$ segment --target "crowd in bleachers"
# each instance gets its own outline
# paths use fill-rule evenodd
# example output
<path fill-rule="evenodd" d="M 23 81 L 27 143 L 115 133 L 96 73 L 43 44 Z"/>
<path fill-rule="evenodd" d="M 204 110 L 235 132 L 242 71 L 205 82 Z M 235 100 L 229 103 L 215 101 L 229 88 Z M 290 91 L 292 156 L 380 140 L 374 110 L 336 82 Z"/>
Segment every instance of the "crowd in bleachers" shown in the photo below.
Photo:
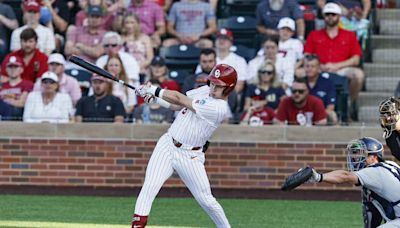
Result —
<path fill-rule="evenodd" d="M 33 122 L 105 122 L 172 123 L 175 113 L 156 104 L 147 104 L 133 90 L 89 72 L 68 61 L 70 55 L 76 55 L 107 70 L 117 78 L 135 86 L 150 81 L 164 88 L 185 92 L 207 84 L 207 76 L 216 64 L 229 64 L 238 71 L 238 82 L 228 101 L 232 114 L 227 123 L 257 126 L 266 124 L 335 125 L 357 120 L 358 105 L 357 100 L 364 83 L 364 74 L 361 65 L 368 35 L 371 0 L 300 1 L 286 0 L 97 0 L 20 0 L 16 8 L 4 0 L 0 0 L 0 60 L 1 64 L 0 99 L 0 114 L 2 120 Z"/>

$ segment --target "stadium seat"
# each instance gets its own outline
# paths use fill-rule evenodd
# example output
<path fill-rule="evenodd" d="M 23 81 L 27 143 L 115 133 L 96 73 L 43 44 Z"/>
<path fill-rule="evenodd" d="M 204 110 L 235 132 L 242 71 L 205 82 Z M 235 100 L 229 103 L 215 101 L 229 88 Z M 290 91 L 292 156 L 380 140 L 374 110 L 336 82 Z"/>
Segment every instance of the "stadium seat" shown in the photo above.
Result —
<path fill-rule="evenodd" d="M 230 50 L 240 56 L 244 58 L 248 62 L 255 57 L 257 52 L 256 49 L 252 48 L 249 48 L 245 46 L 238 44 L 240 45 L 233 45 Z"/>
<path fill-rule="evenodd" d="M 183 85 L 186 77 L 189 76 L 189 72 L 185 70 L 170 70 L 168 76 L 171 80 L 173 80 L 179 83 L 182 88 Z"/>
<path fill-rule="evenodd" d="M 336 103 L 335 110 L 338 116 L 338 120 L 342 122 L 342 126 L 348 123 L 348 102 L 349 90 L 348 81 L 347 77 L 344 77 L 334 73 L 323 73 L 323 76 L 331 80 L 335 84 L 336 90 Z"/>
<path fill-rule="evenodd" d="M 256 27 L 257 23 L 256 18 L 248 16 L 231 16 L 231 17 L 223 19 L 219 19 L 218 22 L 218 27 L 221 28 L 225 28 L 231 30 L 233 33 L 234 40 L 235 44 L 240 44 L 249 47 L 255 48 L 255 44 L 254 40 L 257 33 Z"/>
<path fill-rule="evenodd" d="M 91 81 L 92 73 L 88 71 L 80 69 L 68 69 L 64 71 L 66 72 L 65 73 L 77 79 L 80 85 L 82 92 L 82 96 L 87 96 L 91 85 Z"/>
<path fill-rule="evenodd" d="M 218 9 L 219 13 L 218 16 L 222 18 L 228 17 L 233 15 L 242 16 L 254 16 L 256 11 L 257 5 L 261 0 L 220 0 Z"/>
<path fill-rule="evenodd" d="M 197 65 L 198 65 L 200 53 L 200 49 L 196 47 L 193 45 L 173 45 L 173 46 L 165 48 L 165 47 L 160 48 L 160 56 L 164 58 L 167 65 L 170 70 L 185 70 L 191 73 L 193 73 Z"/>

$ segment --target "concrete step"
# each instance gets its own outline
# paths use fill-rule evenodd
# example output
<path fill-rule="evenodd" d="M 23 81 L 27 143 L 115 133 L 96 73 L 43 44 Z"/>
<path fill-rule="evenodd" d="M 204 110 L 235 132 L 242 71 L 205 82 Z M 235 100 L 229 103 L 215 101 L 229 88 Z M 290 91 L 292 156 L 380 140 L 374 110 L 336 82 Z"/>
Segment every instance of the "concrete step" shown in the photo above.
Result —
<path fill-rule="evenodd" d="M 399 18 L 400 18 L 400 10 L 398 9 L 378 9 L 377 12 L 377 21 L 382 20 L 395 20 Z"/>
<path fill-rule="evenodd" d="M 371 78 L 376 77 L 380 78 L 384 76 L 385 77 L 389 77 L 398 78 L 400 81 L 400 64 L 396 64 L 378 63 L 364 63 L 363 68 L 367 78 Z"/>
<path fill-rule="evenodd" d="M 359 104 L 358 102 L 359 106 L 376 106 L 380 104 L 380 102 L 387 98 L 391 96 L 393 96 L 393 92 L 373 92 L 367 91 L 369 92 L 361 92 L 359 95 L 359 100 L 358 98 Z"/>
<path fill-rule="evenodd" d="M 400 35 L 400 21 L 392 19 L 393 20 L 383 20 L 379 21 L 379 33 L 382 35 Z"/>
<path fill-rule="evenodd" d="M 399 78 L 388 77 L 384 77 L 378 78 L 379 77 L 374 77 L 368 78 L 367 76 L 366 83 L 366 90 L 369 92 L 382 92 L 391 93 L 393 94 L 396 87 L 399 81 Z"/>
<path fill-rule="evenodd" d="M 360 106 L 359 109 L 358 118 L 359 116 L 359 122 L 363 122 L 366 124 L 377 124 L 379 116 L 378 107 L 377 105 L 373 106 Z"/>
<path fill-rule="evenodd" d="M 397 64 L 400 63 L 400 49 L 374 49 L 372 52 L 372 59 L 374 63 L 393 63 Z"/>
<path fill-rule="evenodd" d="M 371 38 L 371 48 L 374 49 L 400 49 L 400 35 L 372 35 Z"/>

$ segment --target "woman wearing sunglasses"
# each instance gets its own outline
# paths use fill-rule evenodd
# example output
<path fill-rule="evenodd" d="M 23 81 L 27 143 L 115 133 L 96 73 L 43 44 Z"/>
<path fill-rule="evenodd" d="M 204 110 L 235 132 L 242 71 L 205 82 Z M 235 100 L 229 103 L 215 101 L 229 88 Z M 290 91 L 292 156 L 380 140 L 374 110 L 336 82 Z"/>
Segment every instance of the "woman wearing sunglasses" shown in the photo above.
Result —
<path fill-rule="evenodd" d="M 285 92 L 281 86 L 281 85 L 277 80 L 275 65 L 270 61 L 267 60 L 259 67 L 257 75 L 257 79 L 255 84 L 249 84 L 246 90 L 245 95 L 245 102 L 244 109 L 247 110 L 250 108 L 252 100 L 251 97 L 260 96 L 264 97 L 263 101 L 264 101 L 267 106 L 275 110 L 278 106 L 281 99 L 285 98 Z"/>
<path fill-rule="evenodd" d="M 43 122 L 58 123 L 65 123 L 69 122 L 71 115 L 72 117 L 73 109 L 72 102 L 70 96 L 67 94 L 59 92 L 59 85 L 58 78 L 56 74 L 48 71 L 43 74 L 40 80 L 41 80 L 41 91 L 37 91 L 31 92 L 28 96 L 25 106 L 23 117 L 23 121 L 26 122 L 39 123 Z"/>

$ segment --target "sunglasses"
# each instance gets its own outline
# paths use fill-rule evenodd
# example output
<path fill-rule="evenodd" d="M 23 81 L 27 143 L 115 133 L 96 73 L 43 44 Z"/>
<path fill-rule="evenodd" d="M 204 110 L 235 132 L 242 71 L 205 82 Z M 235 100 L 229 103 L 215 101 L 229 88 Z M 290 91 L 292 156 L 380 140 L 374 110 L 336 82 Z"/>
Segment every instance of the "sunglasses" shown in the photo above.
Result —
<path fill-rule="evenodd" d="M 300 94 L 304 94 L 305 90 L 299 89 L 291 89 L 292 93 L 294 94 L 299 93 Z"/>
<path fill-rule="evenodd" d="M 338 14 L 330 13 L 325 13 L 324 16 L 336 16 Z"/>
<path fill-rule="evenodd" d="M 41 83 L 46 84 L 55 84 L 56 82 L 50 79 L 45 79 L 41 81 L 43 82 Z"/>
<path fill-rule="evenodd" d="M 275 72 L 272 71 L 264 70 L 262 70 L 257 71 L 261 74 L 266 74 L 271 75 Z"/>
<path fill-rule="evenodd" d="M 106 48 L 111 47 L 115 48 L 116 46 L 117 48 L 118 44 L 104 44 L 103 46 Z"/>
<path fill-rule="evenodd" d="M 21 66 L 17 65 L 8 65 L 7 68 L 12 68 L 13 69 L 18 68 Z"/>

